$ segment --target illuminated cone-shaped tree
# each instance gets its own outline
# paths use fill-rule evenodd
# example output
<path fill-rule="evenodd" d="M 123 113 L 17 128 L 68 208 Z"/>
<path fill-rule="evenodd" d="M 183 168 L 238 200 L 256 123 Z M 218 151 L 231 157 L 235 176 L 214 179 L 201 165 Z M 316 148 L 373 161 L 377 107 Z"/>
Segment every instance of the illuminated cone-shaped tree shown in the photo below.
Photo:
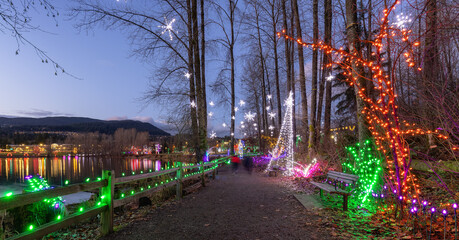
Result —
<path fill-rule="evenodd" d="M 294 105 L 293 92 L 289 92 L 289 96 L 285 101 L 284 106 L 287 106 L 282 124 L 279 136 L 276 144 L 273 150 L 270 152 L 272 156 L 267 169 L 271 169 L 275 167 L 285 168 L 287 170 L 285 174 L 289 175 L 293 174 L 294 160 L 293 147 L 294 147 L 293 124 L 293 107 Z"/>

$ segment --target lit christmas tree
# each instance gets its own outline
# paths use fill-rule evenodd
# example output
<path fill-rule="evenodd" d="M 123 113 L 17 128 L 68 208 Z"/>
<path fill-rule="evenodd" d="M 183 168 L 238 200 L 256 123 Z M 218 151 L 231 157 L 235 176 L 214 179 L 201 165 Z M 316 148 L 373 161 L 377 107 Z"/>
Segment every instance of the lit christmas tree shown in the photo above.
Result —
<path fill-rule="evenodd" d="M 272 151 L 270 152 L 272 156 L 268 165 L 268 169 L 278 168 L 285 169 L 287 175 L 293 175 L 293 168 L 295 163 L 294 158 L 293 149 L 294 145 L 293 126 L 293 107 L 294 105 L 293 92 L 289 92 L 289 97 L 285 101 L 284 106 L 287 106 L 282 124 L 280 132 L 276 145 Z"/>

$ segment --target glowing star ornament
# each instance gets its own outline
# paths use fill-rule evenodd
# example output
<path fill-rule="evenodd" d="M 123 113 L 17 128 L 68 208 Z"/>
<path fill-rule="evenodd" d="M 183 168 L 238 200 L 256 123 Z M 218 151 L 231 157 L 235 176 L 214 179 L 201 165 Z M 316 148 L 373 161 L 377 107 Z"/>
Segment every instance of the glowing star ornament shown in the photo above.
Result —
<path fill-rule="evenodd" d="M 165 18 L 165 24 L 163 25 L 158 26 L 158 27 L 163 29 L 163 32 L 162 30 L 161 35 L 165 34 L 167 31 L 169 35 L 171 42 L 173 39 L 172 31 L 173 33 L 174 31 L 174 30 L 172 26 L 172 25 L 175 21 L 175 19 L 173 19 L 169 22 L 165 16 L 164 20 Z"/>
<path fill-rule="evenodd" d="M 270 125 L 268 129 L 272 131 L 273 129 L 274 131 L 275 127 L 271 125 Z"/>
<path fill-rule="evenodd" d="M 235 120 L 235 116 L 232 116 L 232 119 Z"/>
<path fill-rule="evenodd" d="M 213 131 L 211 132 L 209 137 L 212 139 L 216 137 L 217 136 L 215 131 Z"/>
<path fill-rule="evenodd" d="M 243 101 L 242 98 L 239 102 L 239 104 L 241 107 L 245 105 L 245 101 Z"/>
<path fill-rule="evenodd" d="M 247 121 L 251 122 L 249 121 L 253 121 L 256 115 L 255 113 L 251 113 L 250 111 L 247 113 L 245 113 L 244 117 Z"/>
<path fill-rule="evenodd" d="M 215 105 L 213 101 L 209 102 L 209 105 L 213 107 Z"/>
<path fill-rule="evenodd" d="M 185 72 L 184 75 L 185 78 L 189 79 L 191 77 L 191 73 L 187 72 Z"/>
<path fill-rule="evenodd" d="M 272 95 L 267 95 L 267 99 L 270 100 L 272 99 Z"/>
<path fill-rule="evenodd" d="M 209 112 L 208 115 L 210 117 L 211 117 L 215 114 L 213 112 Z"/>
<path fill-rule="evenodd" d="M 270 106 L 267 106 L 266 109 L 268 112 L 270 110 Z"/>
<path fill-rule="evenodd" d="M 336 77 L 330 74 L 327 78 L 326 76 L 326 80 L 330 82 Z"/>
<path fill-rule="evenodd" d="M 196 108 L 196 104 L 194 100 L 192 101 L 191 101 L 190 105 L 192 108 Z"/>
<path fill-rule="evenodd" d="M 240 109 L 237 107 L 235 107 L 234 110 L 236 112 Z"/>
<path fill-rule="evenodd" d="M 272 112 L 268 113 L 268 116 L 272 119 L 274 119 L 276 117 L 276 113 Z"/>
<path fill-rule="evenodd" d="M 228 124 L 224 123 L 221 125 L 225 128 L 228 126 L 226 125 Z"/>

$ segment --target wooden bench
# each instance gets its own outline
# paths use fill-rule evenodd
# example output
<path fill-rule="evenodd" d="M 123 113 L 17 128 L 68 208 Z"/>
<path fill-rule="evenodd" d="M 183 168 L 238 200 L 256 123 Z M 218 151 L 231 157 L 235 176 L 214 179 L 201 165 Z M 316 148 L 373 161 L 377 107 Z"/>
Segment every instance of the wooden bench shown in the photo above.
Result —
<path fill-rule="evenodd" d="M 323 197 L 323 190 L 331 194 L 338 194 L 343 196 L 343 210 L 347 212 L 348 206 L 348 198 L 352 193 L 353 189 L 354 189 L 359 177 L 355 175 L 339 172 L 333 171 L 328 171 L 327 178 L 323 183 L 313 182 L 310 183 L 319 188 L 320 188 L 320 196 Z"/>

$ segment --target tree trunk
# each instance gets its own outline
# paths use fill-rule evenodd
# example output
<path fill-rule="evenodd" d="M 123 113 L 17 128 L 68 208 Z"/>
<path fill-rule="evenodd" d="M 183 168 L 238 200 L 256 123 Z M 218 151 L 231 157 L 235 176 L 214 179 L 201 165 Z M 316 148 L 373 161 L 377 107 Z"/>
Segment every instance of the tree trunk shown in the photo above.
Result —
<path fill-rule="evenodd" d="M 331 81 L 326 81 L 325 91 L 326 90 L 325 97 L 325 101 L 324 124 L 324 144 L 327 148 L 330 141 L 331 114 L 331 105 L 332 85 Z M 332 0 L 325 0 L 324 3 L 324 44 L 331 46 L 331 39 L 332 17 Z M 328 76 L 331 72 L 331 63 L 332 65 L 331 53 L 329 53 L 324 55 L 324 61 L 323 65 L 324 67 L 324 71 L 323 75 Z"/>
<path fill-rule="evenodd" d="M 266 129 L 267 123 L 268 125 L 267 116 L 267 109 L 266 111 L 267 103 L 266 89 L 265 74 L 265 63 L 264 59 L 262 46 L 261 41 L 261 36 L 259 22 L 259 16 L 258 7 L 255 2 L 255 5 L 254 3 L 256 21 L 258 46 L 259 51 L 261 68 L 262 88 L 262 125 L 258 125 L 258 128 L 259 138 L 261 138 L 261 129 Z M 263 149 L 261 145 L 260 147 L 262 149 Z"/>
<path fill-rule="evenodd" d="M 286 71 L 287 79 L 287 90 L 289 93 L 292 89 L 292 85 L 291 68 L 290 45 L 289 47 L 290 41 L 286 38 L 284 38 L 285 48 Z M 288 26 L 286 10 L 286 0 L 282 0 L 283 23 L 283 31 L 287 34 L 289 33 Z M 282 120 L 280 120 L 281 124 Z"/>
<path fill-rule="evenodd" d="M 439 60 L 439 56 L 437 42 L 437 0 L 426 0 L 426 27 L 425 42 L 423 76 L 422 86 L 423 88 L 422 90 L 424 99 L 422 108 L 424 111 L 423 115 L 426 126 L 430 129 L 434 129 L 434 121 L 435 121 L 432 117 L 433 110 L 429 103 L 433 98 L 432 93 L 433 88 L 435 87 L 433 83 L 437 82 L 439 77 Z M 429 144 L 433 146 L 432 138 L 429 138 Z"/>
<path fill-rule="evenodd" d="M 206 77 L 205 66 L 205 19 L 204 4 L 204 0 L 200 0 L 201 21 L 201 83 L 202 93 L 204 104 L 204 113 L 207 113 L 207 107 L 206 88 L 206 80 L 205 75 Z M 203 128 L 206 129 L 206 135 L 207 133 L 207 116 L 203 119 L 205 120 Z"/>
<path fill-rule="evenodd" d="M 230 149 L 231 154 L 234 154 L 234 145 L 235 141 L 234 137 L 235 131 L 235 73 L 234 52 L 234 8 L 235 8 L 233 0 L 229 0 L 230 8 L 230 17 L 231 31 L 230 54 L 231 72 L 230 76 L 231 86 L 231 125 L 230 129 L 231 139 L 231 147 L 230 145 L 231 151 Z"/>
<path fill-rule="evenodd" d="M 315 144 L 316 134 L 316 114 L 317 96 L 318 64 L 318 51 L 315 47 L 313 50 L 312 67 L 312 80 L 311 78 L 312 83 L 311 87 L 312 92 L 311 101 L 311 111 L 310 118 L 308 148 L 309 158 L 312 159 L 313 152 L 315 148 L 316 142 Z M 313 0 L 313 45 L 317 44 L 318 40 L 318 0 Z"/>
<path fill-rule="evenodd" d="M 275 16 L 275 6 L 276 0 L 273 0 L 271 7 L 272 18 L 273 36 L 273 49 L 274 53 L 275 71 L 276 90 L 277 106 L 278 129 L 280 130 L 281 125 L 282 121 L 282 114 L 281 105 L 282 101 L 280 95 L 280 91 L 279 70 L 278 56 L 277 45 L 277 24 Z"/>
<path fill-rule="evenodd" d="M 298 51 L 299 69 L 299 76 L 300 88 L 301 98 L 302 116 L 301 121 L 302 119 L 302 125 L 301 127 L 302 131 L 300 131 L 303 146 L 307 146 L 306 145 L 308 137 L 307 138 L 308 117 L 308 110 L 306 90 L 306 82 L 304 66 L 304 58 L 303 47 L 302 43 L 298 43 L 297 46 Z M 300 23 L 298 7 L 298 3 L 297 0 L 292 0 L 293 5 L 292 6 L 293 13 L 295 20 L 296 29 L 297 35 L 297 39 L 302 39 L 302 31 Z M 307 150 L 307 147 L 302 149 Z"/>
<path fill-rule="evenodd" d="M 291 88 L 293 95 L 294 104 L 292 108 L 293 122 L 293 138 L 296 139 L 296 113 L 296 105 L 295 98 L 296 100 L 295 86 L 296 82 L 294 65 L 295 59 L 295 49 L 293 44 L 292 42 L 291 49 L 291 56 L 290 54 L 291 61 L 291 81 Z M 289 36 L 295 36 L 294 20 L 294 16 L 292 13 L 290 21 L 291 27 L 290 26 L 291 31 L 291 35 Z"/>
<path fill-rule="evenodd" d="M 188 71 L 190 74 L 189 80 L 190 88 L 190 105 L 191 105 L 190 109 L 191 121 L 193 137 L 193 142 L 192 146 L 195 148 L 196 156 L 196 161 L 198 162 L 201 160 L 198 158 L 199 146 L 199 132 L 197 120 L 196 101 L 196 91 L 195 87 L 194 78 L 195 74 L 194 73 L 193 62 L 194 52 L 193 50 L 194 46 L 193 41 L 192 18 L 191 1 L 187 0 L 187 4 L 188 20 L 187 27 L 189 39 L 188 42 Z"/>
<path fill-rule="evenodd" d="M 359 96 L 359 91 L 358 86 L 366 86 L 365 79 L 361 77 L 362 75 L 362 70 L 361 66 L 357 66 L 356 61 L 352 60 L 351 66 L 352 70 L 352 78 L 357 79 L 354 85 L 354 89 L 356 96 L 356 102 L 357 112 L 356 110 L 358 125 L 358 131 L 359 141 L 362 146 L 364 142 L 370 135 L 365 118 L 364 114 L 361 112 L 364 108 L 364 102 Z M 354 55 L 361 56 L 361 51 L 358 30 L 359 28 L 357 18 L 357 9 L 356 0 L 346 0 L 347 39 L 348 41 L 350 54 Z"/>

